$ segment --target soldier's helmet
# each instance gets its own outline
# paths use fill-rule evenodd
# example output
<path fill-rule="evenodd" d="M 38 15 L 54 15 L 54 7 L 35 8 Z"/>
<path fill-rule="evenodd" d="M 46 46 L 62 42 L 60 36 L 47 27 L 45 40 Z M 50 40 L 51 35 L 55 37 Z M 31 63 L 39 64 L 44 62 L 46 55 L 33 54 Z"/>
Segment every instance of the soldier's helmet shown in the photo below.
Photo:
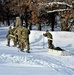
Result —
<path fill-rule="evenodd" d="M 48 32 L 48 30 L 45 31 Z"/>

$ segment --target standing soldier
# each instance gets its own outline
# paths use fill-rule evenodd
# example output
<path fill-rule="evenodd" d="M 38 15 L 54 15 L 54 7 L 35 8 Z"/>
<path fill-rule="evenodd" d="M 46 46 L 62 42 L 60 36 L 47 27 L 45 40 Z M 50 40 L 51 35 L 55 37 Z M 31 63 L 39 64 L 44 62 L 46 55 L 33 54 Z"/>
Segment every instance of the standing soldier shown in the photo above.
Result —
<path fill-rule="evenodd" d="M 52 43 L 53 37 L 52 39 L 52 35 L 47 29 L 45 34 L 43 34 L 43 35 L 48 38 L 48 48 L 53 49 L 54 47 Z"/>
<path fill-rule="evenodd" d="M 14 34 L 16 38 L 16 44 L 18 44 L 18 48 L 20 48 L 20 44 L 21 34 L 24 27 L 23 26 L 21 23 L 21 21 L 20 17 L 16 17 L 16 22 L 15 26 L 16 28 L 14 32 Z"/>
<path fill-rule="evenodd" d="M 6 36 L 8 40 L 7 39 L 8 43 L 7 41 L 7 46 L 10 46 L 10 41 L 12 38 L 14 45 L 12 46 L 16 46 L 16 42 L 15 44 L 16 39 L 14 38 L 16 38 L 13 33 L 14 31 L 11 27 L 10 25 L 8 32 Z"/>
<path fill-rule="evenodd" d="M 29 53 L 30 47 L 29 43 L 30 45 L 29 40 L 29 36 L 30 32 L 25 26 L 24 29 L 22 32 L 21 39 L 21 44 L 22 42 L 21 46 L 21 50 L 25 49 L 24 48 L 24 45 L 26 45 L 27 51 L 25 52 Z"/>
<path fill-rule="evenodd" d="M 18 48 L 20 48 L 20 43 L 22 32 L 24 27 L 21 25 L 20 25 L 15 29 L 14 34 L 16 38 L 16 44 L 18 44 Z"/>

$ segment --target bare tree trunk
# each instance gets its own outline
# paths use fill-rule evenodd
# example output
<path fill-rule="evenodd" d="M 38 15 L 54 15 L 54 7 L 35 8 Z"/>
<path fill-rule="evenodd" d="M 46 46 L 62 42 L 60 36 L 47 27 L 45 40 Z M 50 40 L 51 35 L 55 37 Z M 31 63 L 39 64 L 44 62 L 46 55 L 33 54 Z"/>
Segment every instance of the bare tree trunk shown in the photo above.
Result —
<path fill-rule="evenodd" d="M 54 31 L 55 19 L 55 13 L 49 13 L 49 19 L 51 22 L 51 31 Z"/>
<path fill-rule="evenodd" d="M 8 26 L 10 26 L 10 22 L 8 14 L 7 16 L 7 22 Z"/>
<path fill-rule="evenodd" d="M 37 24 L 38 30 L 42 31 L 41 30 L 41 23 L 39 23 Z"/>

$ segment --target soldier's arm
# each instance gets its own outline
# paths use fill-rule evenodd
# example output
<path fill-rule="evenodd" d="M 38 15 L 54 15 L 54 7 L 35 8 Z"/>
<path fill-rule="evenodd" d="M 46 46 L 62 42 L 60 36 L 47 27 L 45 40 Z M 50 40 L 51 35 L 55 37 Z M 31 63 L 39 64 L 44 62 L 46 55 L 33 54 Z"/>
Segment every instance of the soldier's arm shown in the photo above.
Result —
<path fill-rule="evenodd" d="M 42 35 L 44 35 L 46 38 L 47 34 L 46 33 Z"/>
<path fill-rule="evenodd" d="M 48 38 L 48 40 L 52 40 L 54 39 Z"/>
<path fill-rule="evenodd" d="M 16 30 L 12 33 L 15 35 L 17 35 L 17 30 Z"/>

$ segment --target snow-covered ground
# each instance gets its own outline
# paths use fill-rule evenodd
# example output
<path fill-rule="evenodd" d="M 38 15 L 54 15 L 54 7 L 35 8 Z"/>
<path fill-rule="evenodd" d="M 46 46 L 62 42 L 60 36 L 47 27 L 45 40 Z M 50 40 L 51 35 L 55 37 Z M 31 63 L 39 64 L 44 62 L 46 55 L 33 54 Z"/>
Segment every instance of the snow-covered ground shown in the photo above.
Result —
<path fill-rule="evenodd" d="M 63 49 L 68 50 L 71 52 L 71 56 L 59 56 L 49 55 L 48 50 L 47 37 L 46 39 L 43 35 L 44 32 L 45 34 L 45 31 L 38 31 L 34 30 L 34 32 L 32 29 L 30 36 L 30 49 L 31 47 L 30 53 L 22 52 L 16 47 L 14 47 L 12 46 L 13 44 L 12 40 L 11 43 L 11 47 L 6 46 L 7 43 L 6 34 L 8 30 L 8 27 L 0 27 L 0 75 L 74 75 L 74 32 L 63 32 L 59 31 L 61 32 L 57 31 L 53 32 L 49 31 L 52 33 L 53 37 L 53 43 L 55 47 L 59 46 L 60 47 Z M 23 50 L 26 51 L 26 49 Z"/>

